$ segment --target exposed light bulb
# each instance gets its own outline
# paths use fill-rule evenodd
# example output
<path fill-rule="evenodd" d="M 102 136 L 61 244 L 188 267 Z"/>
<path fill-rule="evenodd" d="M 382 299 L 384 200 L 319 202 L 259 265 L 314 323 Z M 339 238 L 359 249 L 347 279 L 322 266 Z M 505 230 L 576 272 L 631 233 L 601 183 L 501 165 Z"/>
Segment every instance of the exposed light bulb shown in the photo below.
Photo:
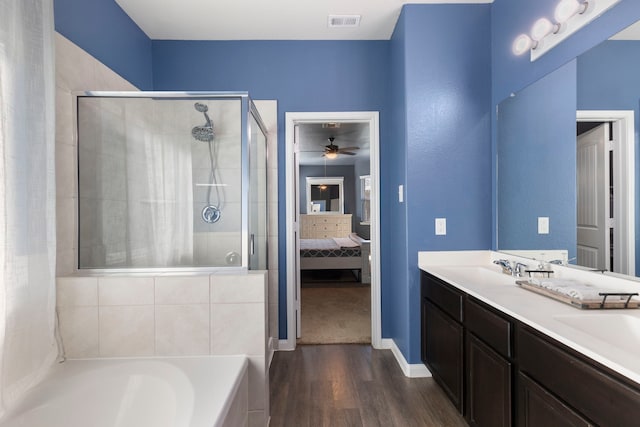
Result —
<path fill-rule="evenodd" d="M 570 18 L 579 13 L 581 14 L 585 12 L 588 6 L 588 2 L 582 2 L 582 3 L 578 0 L 561 0 L 557 6 L 555 10 L 554 17 L 558 23 L 563 24 L 569 20 Z"/>
<path fill-rule="evenodd" d="M 333 159 L 337 158 L 337 155 L 339 155 L 335 152 L 327 152 L 326 154 L 325 152 L 325 157 L 329 159 Z"/>
<path fill-rule="evenodd" d="M 519 56 L 525 53 L 531 49 L 534 45 L 534 41 L 529 36 L 525 34 L 520 34 L 514 41 L 512 46 L 512 50 L 514 54 Z"/>
<path fill-rule="evenodd" d="M 545 18 L 539 18 L 534 24 L 531 30 L 531 38 L 536 41 L 540 41 L 550 34 L 559 30 L 558 25 L 552 23 L 549 19 Z"/>

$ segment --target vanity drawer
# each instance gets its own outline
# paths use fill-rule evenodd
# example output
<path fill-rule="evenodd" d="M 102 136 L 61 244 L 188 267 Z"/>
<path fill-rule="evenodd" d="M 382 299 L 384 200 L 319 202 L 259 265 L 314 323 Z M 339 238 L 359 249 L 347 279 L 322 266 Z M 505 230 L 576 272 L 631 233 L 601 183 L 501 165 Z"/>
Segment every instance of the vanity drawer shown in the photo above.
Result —
<path fill-rule="evenodd" d="M 430 274 L 422 272 L 423 277 L 422 284 L 422 296 L 432 302 L 454 319 L 459 322 L 463 322 L 463 294 L 455 289 L 450 285 Z"/>
<path fill-rule="evenodd" d="M 520 326 L 516 334 L 517 354 L 520 371 L 535 380 L 560 399 L 598 425 L 623 426 L 638 426 L 638 408 L 640 408 L 640 389 L 617 379 L 614 373 L 610 374 L 585 357 L 581 357 L 563 345 L 540 335 L 525 326 Z"/>
<path fill-rule="evenodd" d="M 509 320 L 505 318 L 472 297 L 468 297 L 465 309 L 465 326 L 469 330 L 504 357 L 513 358 L 512 334 L 513 328 L 513 323 Z"/>

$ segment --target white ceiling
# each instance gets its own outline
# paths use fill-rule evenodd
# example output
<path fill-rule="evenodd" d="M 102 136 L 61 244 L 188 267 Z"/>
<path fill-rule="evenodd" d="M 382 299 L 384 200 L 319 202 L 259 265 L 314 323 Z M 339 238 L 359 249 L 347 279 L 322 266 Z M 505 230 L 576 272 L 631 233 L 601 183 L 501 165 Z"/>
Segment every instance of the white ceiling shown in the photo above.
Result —
<path fill-rule="evenodd" d="M 403 4 L 450 3 L 490 3 L 494 0 L 304 0 L 115 0 L 121 7 L 151 39 L 160 40 L 386 40 L 390 38 Z M 353 14 L 362 15 L 359 28 L 328 28 L 327 21 L 330 14 L 336 15 Z"/>
<path fill-rule="evenodd" d="M 353 165 L 357 161 L 363 159 L 369 159 L 370 152 L 369 135 L 369 127 L 367 123 L 340 123 L 338 128 L 326 128 L 321 124 L 305 124 L 299 125 L 299 165 L 325 165 L 325 159 L 322 154 L 323 154 L 325 146 L 329 144 L 328 137 L 335 137 L 333 144 L 341 148 L 352 147 L 359 147 L 351 151 L 357 154 L 354 155 L 338 154 L 338 157 L 334 159 L 326 159 L 326 166 L 334 166 Z"/>
<path fill-rule="evenodd" d="M 631 25 L 617 34 L 611 37 L 611 40 L 640 40 L 640 21 L 639 21 Z"/>

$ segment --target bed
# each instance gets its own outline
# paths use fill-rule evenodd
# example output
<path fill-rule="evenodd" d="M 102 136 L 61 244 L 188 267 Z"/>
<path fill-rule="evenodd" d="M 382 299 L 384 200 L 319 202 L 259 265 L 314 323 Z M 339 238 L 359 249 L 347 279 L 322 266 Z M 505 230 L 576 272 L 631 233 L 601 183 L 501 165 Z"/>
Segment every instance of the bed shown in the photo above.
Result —
<path fill-rule="evenodd" d="M 355 233 L 351 233 L 348 237 L 336 237 L 321 239 L 300 239 L 300 270 L 337 270 L 341 269 L 358 270 L 359 276 L 363 283 L 369 283 L 369 241 L 363 239 Z"/>

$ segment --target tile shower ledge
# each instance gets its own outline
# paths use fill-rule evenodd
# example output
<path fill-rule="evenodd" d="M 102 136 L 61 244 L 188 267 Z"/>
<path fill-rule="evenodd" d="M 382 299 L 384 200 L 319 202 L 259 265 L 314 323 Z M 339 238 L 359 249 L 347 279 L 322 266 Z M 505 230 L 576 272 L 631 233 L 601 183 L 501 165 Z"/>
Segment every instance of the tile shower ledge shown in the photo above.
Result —
<path fill-rule="evenodd" d="M 204 268 L 202 269 L 191 269 L 167 271 L 138 271 L 118 271 L 98 270 L 78 271 L 74 273 L 60 276 L 57 278 L 99 277 L 170 277 L 193 276 L 229 275 L 239 275 L 260 273 L 265 270 L 249 270 L 229 268 L 222 268 L 218 270 Z"/>
<path fill-rule="evenodd" d="M 616 316 L 629 316 L 640 323 L 640 309 L 616 310 L 582 310 L 523 289 L 515 284 L 516 278 L 501 273 L 501 268 L 493 264 L 493 260 L 501 258 L 514 259 L 532 262 L 511 255 L 490 251 L 462 251 L 458 252 L 420 252 L 418 265 L 420 269 L 433 275 L 449 283 L 453 286 L 523 323 L 528 325 L 626 377 L 640 385 L 640 330 L 631 336 L 620 336 L 625 325 L 616 325 Z M 621 287 L 638 292 L 640 287 L 635 281 L 607 277 L 597 273 L 574 271 L 570 268 L 554 266 L 556 277 L 580 279 L 604 287 Z M 565 316 L 588 316 L 593 320 L 593 316 L 599 316 L 604 322 L 614 320 L 610 334 L 611 340 L 596 337 L 580 329 L 568 325 L 561 320 Z M 622 347 L 611 343 L 624 341 L 628 344 Z M 635 347 L 637 351 L 630 351 Z"/>

